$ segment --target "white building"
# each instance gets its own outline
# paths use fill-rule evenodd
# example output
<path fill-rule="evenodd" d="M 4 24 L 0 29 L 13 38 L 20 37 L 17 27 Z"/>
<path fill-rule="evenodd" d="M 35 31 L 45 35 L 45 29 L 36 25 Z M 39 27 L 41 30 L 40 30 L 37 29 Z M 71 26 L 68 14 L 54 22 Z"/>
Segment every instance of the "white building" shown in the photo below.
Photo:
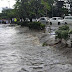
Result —
<path fill-rule="evenodd" d="M 64 8 L 68 9 L 69 11 L 70 9 L 70 4 L 66 3 L 64 4 Z"/>
<path fill-rule="evenodd" d="M 64 6 L 63 7 L 69 10 L 70 10 L 70 5 L 68 1 L 69 0 L 57 0 L 60 1 L 64 1 Z"/>

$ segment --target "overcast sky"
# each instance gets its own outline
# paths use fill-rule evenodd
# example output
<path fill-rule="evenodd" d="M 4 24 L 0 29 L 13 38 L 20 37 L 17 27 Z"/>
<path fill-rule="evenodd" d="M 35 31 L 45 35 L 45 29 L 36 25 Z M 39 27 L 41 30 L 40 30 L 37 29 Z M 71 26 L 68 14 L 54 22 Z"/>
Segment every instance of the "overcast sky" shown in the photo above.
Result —
<path fill-rule="evenodd" d="M 2 9 L 3 8 L 7 7 L 10 8 L 8 7 L 13 8 L 14 3 L 15 5 L 15 0 L 0 0 L 0 13 Z"/>

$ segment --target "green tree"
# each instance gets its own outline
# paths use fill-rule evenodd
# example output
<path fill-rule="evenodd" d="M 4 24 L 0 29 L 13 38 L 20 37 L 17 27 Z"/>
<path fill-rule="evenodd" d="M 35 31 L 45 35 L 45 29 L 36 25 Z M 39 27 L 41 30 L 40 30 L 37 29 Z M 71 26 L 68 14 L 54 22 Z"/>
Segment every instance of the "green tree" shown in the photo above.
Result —
<path fill-rule="evenodd" d="M 27 5 L 28 1 L 27 3 L 28 0 L 16 0 L 16 4 L 14 5 L 16 14 L 17 19 L 18 18 L 22 19 L 26 20 L 25 19 L 27 16 L 26 10 L 27 12 L 26 7 L 28 7 L 28 3 Z"/>
<path fill-rule="evenodd" d="M 51 2 L 52 3 L 54 0 L 52 0 L 50 1 L 50 0 L 16 0 L 15 9 L 19 18 L 24 19 L 25 20 L 26 18 L 29 18 L 31 22 L 32 21 L 32 18 L 37 18 L 41 16 L 47 16 L 48 15 L 48 11 L 50 11 L 50 3 L 49 2 Z M 52 1 L 52 2 L 51 2 Z"/>
<path fill-rule="evenodd" d="M 0 12 L 0 18 L 3 19 L 8 19 L 13 20 L 11 19 L 16 17 L 15 12 L 15 10 L 13 9 L 4 9 L 3 9 L 1 14 Z"/>

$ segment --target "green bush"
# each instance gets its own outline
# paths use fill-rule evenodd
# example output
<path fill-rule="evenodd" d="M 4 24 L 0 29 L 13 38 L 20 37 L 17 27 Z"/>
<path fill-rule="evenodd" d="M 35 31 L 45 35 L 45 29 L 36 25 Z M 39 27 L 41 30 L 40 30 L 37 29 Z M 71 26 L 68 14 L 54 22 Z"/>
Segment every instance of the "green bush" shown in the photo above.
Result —
<path fill-rule="evenodd" d="M 48 45 L 45 41 L 42 45 L 43 47 Z"/>
<path fill-rule="evenodd" d="M 71 31 L 70 29 L 69 34 L 72 34 L 72 30 Z"/>
<path fill-rule="evenodd" d="M 43 31 L 45 28 L 45 24 L 40 24 L 40 27 Z"/>
<path fill-rule="evenodd" d="M 30 22 L 29 24 L 29 28 L 32 29 L 43 30 L 45 29 L 45 25 L 40 23 L 41 22 Z"/>
<path fill-rule="evenodd" d="M 17 22 L 15 23 L 22 26 L 26 26 L 30 28 L 30 29 L 43 30 L 45 29 L 45 24 L 41 24 L 40 22 L 30 22 L 26 21 L 24 22 Z"/>
<path fill-rule="evenodd" d="M 60 28 L 55 32 L 56 34 L 56 39 L 59 38 L 62 43 L 62 39 L 66 40 L 64 41 L 66 42 L 70 37 L 70 32 L 71 32 L 72 32 L 72 31 L 70 31 L 69 27 L 70 26 L 65 25 L 65 26 L 58 27 Z M 67 46 L 67 43 L 66 44 Z"/>
<path fill-rule="evenodd" d="M 65 25 L 60 27 L 59 26 L 59 30 L 69 30 L 69 26 Z"/>
<path fill-rule="evenodd" d="M 40 23 L 38 22 L 30 22 L 29 24 L 29 28 L 34 29 L 39 29 L 40 27 Z"/>
<path fill-rule="evenodd" d="M 21 25 L 21 22 L 19 21 L 16 22 L 17 25 Z"/>
<path fill-rule="evenodd" d="M 58 27 L 60 28 L 55 32 L 56 34 L 56 38 L 63 39 L 67 40 L 69 37 L 69 26 L 65 25 L 65 26 Z"/>
<path fill-rule="evenodd" d="M 58 39 L 56 38 L 62 39 L 61 34 L 61 30 L 58 30 L 54 33 L 56 34 L 55 38 Z"/>
<path fill-rule="evenodd" d="M 27 21 L 23 21 L 25 22 L 16 22 L 16 24 L 23 26 L 28 26 L 29 22 Z"/>

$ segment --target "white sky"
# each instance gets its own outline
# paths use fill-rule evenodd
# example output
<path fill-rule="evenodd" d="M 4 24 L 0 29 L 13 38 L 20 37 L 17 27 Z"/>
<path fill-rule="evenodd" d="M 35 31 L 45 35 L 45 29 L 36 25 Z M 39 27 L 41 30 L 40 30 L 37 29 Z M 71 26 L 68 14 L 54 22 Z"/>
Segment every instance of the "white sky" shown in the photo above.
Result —
<path fill-rule="evenodd" d="M 8 7 L 13 8 L 14 3 L 15 5 L 15 0 L 0 0 L 0 13 L 2 9 L 3 8 L 7 7 L 10 8 Z"/>

